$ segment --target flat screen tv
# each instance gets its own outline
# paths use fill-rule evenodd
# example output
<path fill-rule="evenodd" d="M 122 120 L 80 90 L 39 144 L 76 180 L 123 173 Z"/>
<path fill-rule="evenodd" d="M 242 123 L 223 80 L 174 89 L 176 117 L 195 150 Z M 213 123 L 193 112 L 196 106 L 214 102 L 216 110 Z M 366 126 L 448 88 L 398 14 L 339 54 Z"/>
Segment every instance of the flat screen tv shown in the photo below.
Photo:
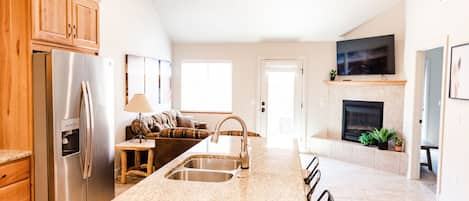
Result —
<path fill-rule="evenodd" d="M 356 75 L 379 74 L 395 74 L 395 58 L 394 35 L 388 35 L 376 37 L 341 41 L 337 42 L 337 69 L 338 75 Z"/>

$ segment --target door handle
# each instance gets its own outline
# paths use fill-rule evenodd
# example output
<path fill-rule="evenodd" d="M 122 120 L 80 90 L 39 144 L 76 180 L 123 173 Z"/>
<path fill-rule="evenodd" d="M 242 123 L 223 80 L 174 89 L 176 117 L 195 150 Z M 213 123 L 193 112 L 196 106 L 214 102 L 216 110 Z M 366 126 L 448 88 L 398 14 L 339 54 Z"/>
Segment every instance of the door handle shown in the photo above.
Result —
<path fill-rule="evenodd" d="M 88 143 L 89 141 L 89 150 L 88 175 L 87 173 L 88 178 L 91 177 L 93 160 L 93 151 L 92 140 L 94 133 L 94 104 L 92 100 L 92 95 L 90 87 L 89 81 L 86 81 L 86 86 L 88 97 L 89 106 L 90 128 L 89 137 L 87 140 Z"/>
<path fill-rule="evenodd" d="M 265 101 L 262 101 L 261 104 L 261 111 L 262 113 L 265 112 Z"/>
<path fill-rule="evenodd" d="M 265 107 L 262 107 L 261 110 L 261 112 L 265 112 Z"/>
<path fill-rule="evenodd" d="M 90 174 L 91 160 L 92 155 L 91 150 L 91 135 L 94 126 L 93 124 L 91 112 L 90 96 L 89 91 L 89 85 L 86 81 L 82 81 L 81 84 L 82 93 L 81 100 L 85 108 L 85 119 L 86 125 L 85 134 L 85 144 L 86 142 L 84 153 L 85 151 L 85 156 L 83 170 L 83 179 L 85 179 L 89 178 Z"/>

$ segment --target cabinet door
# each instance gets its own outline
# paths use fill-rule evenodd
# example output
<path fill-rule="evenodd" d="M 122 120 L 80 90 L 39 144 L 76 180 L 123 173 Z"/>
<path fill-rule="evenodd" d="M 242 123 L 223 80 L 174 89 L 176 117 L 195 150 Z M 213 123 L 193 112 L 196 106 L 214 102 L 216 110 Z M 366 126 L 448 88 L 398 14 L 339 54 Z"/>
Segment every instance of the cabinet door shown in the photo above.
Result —
<path fill-rule="evenodd" d="M 5 201 L 7 200 L 12 201 L 29 201 L 31 200 L 30 187 L 30 182 L 29 178 L 24 180 L 23 180 L 13 184 L 0 188 L 0 200 Z"/>
<path fill-rule="evenodd" d="M 94 0 L 73 0 L 72 10 L 73 16 L 73 23 L 74 29 L 73 38 L 74 38 L 73 42 L 74 46 L 93 49 L 98 49 L 99 45 L 99 7 L 98 3 Z"/>
<path fill-rule="evenodd" d="M 72 35 L 71 18 L 72 16 L 70 12 L 71 10 L 71 0 L 32 0 L 33 31 L 32 38 L 36 40 L 41 40 L 61 44 L 68 45 L 72 45 Z"/>

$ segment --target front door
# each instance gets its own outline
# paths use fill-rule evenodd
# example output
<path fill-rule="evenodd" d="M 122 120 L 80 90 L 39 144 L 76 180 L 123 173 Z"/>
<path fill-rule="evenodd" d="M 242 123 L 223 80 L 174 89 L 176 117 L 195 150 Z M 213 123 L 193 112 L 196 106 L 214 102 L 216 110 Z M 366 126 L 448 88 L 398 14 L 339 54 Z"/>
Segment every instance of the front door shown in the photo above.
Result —
<path fill-rule="evenodd" d="M 301 60 L 262 60 L 261 67 L 260 117 L 259 119 L 261 132 L 264 136 L 271 137 L 288 137 L 295 138 L 302 142 L 304 141 L 304 121 L 303 98 L 303 89 L 302 85 L 303 65 Z"/>

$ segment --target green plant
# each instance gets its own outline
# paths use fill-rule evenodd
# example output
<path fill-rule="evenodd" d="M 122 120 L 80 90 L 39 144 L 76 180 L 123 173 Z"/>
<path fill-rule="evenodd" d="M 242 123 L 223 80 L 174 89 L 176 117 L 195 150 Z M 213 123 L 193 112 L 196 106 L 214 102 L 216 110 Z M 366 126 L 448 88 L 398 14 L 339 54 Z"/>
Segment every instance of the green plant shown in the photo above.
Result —
<path fill-rule="evenodd" d="M 403 145 L 403 141 L 402 138 L 398 137 L 400 136 L 395 136 L 394 141 L 395 146 L 402 146 Z"/>
<path fill-rule="evenodd" d="M 331 78 L 335 78 L 337 75 L 337 71 L 334 69 L 332 69 L 329 74 Z"/>
<path fill-rule="evenodd" d="M 366 133 L 362 133 L 360 137 L 359 136 L 359 140 L 362 144 L 367 146 L 373 144 L 374 142 L 374 138 L 370 136 L 370 135 Z"/>
<path fill-rule="evenodd" d="M 375 128 L 374 130 L 369 132 L 368 134 L 379 143 L 386 143 L 393 138 L 396 134 L 396 132 L 391 130 L 385 129 L 387 128 L 382 128 L 379 130 Z"/>

